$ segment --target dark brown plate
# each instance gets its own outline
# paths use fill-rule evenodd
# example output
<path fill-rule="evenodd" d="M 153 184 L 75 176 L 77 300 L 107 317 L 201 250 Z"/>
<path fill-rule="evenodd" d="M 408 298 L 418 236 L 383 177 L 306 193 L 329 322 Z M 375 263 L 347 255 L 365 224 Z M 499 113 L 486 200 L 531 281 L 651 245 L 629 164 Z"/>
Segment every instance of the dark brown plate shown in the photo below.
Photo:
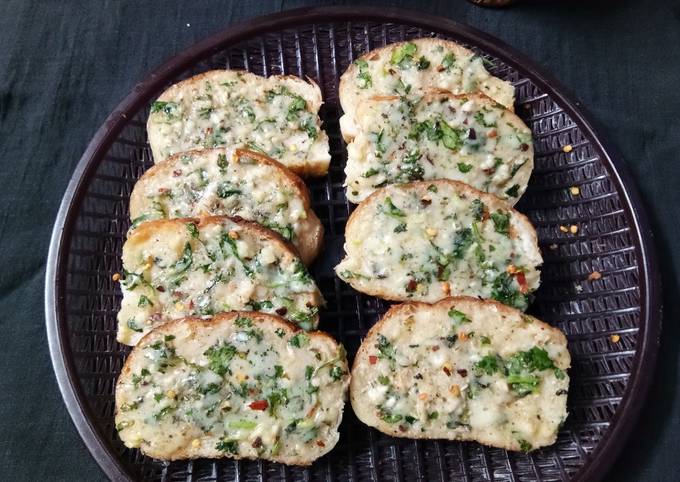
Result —
<path fill-rule="evenodd" d="M 136 87 L 99 129 L 78 165 L 64 197 L 54 229 L 46 277 L 46 320 L 52 359 L 64 400 L 79 432 L 98 463 L 111 479 L 180 480 L 554 480 L 598 480 L 615 460 L 640 411 L 652 375 L 660 334 L 660 287 L 649 229 L 637 192 L 618 155 L 584 117 L 581 106 L 564 95 L 561 88 L 523 56 L 488 35 L 444 19 L 393 9 L 361 8 L 311 8 L 261 18 L 230 28 L 200 43 L 170 60 Z M 115 318 L 121 295 L 110 274 L 119 271 L 121 248 L 128 225 L 128 198 L 135 181 L 152 163 L 144 127 L 152 100 L 166 87 L 181 79 L 212 68 L 244 68 L 261 75 L 292 74 L 314 78 L 322 88 L 325 100 L 321 115 L 330 138 L 333 158 L 329 176 L 309 182 L 315 209 L 327 229 L 326 249 L 312 270 L 329 304 L 322 314 L 321 327 L 344 343 L 352 357 L 365 333 L 387 306 L 383 302 L 356 293 L 333 275 L 332 268 L 341 256 L 344 227 L 350 209 L 343 192 L 345 148 L 339 133 L 338 78 L 352 60 L 362 52 L 399 40 L 430 35 L 453 39 L 474 48 L 491 62 L 493 73 L 516 84 L 518 113 L 533 130 L 537 165 L 526 194 L 518 206 L 536 225 L 544 258 L 543 283 L 531 312 L 567 332 L 573 363 L 568 419 L 555 445 L 525 455 L 463 442 L 396 440 L 360 424 L 348 406 L 341 428 L 341 440 L 331 453 L 306 469 L 255 461 L 208 460 L 162 463 L 123 447 L 113 427 L 114 385 L 128 349 L 115 341 Z M 560 225 L 579 225 L 578 234 L 560 232 Z M 600 280 L 587 280 L 593 270 L 603 274 Z M 571 185 L 580 187 L 580 196 L 569 195 Z M 565 143 L 574 146 L 569 154 L 561 150 Z M 615 334 L 621 339 L 615 344 L 610 337 Z"/>

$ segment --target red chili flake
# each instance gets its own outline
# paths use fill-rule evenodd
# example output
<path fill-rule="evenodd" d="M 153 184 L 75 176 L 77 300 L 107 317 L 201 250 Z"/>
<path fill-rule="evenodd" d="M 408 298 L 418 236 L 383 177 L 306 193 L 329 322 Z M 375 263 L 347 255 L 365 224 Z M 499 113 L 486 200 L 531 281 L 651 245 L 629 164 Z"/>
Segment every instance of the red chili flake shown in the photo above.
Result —
<path fill-rule="evenodd" d="M 525 275 L 524 273 L 520 271 L 514 274 L 520 287 L 520 292 L 524 294 L 528 291 L 528 286 Z"/>
<path fill-rule="evenodd" d="M 468 373 L 469 372 L 465 369 L 458 369 L 457 372 L 461 377 L 467 377 Z"/>
<path fill-rule="evenodd" d="M 276 308 L 276 313 L 281 316 L 283 316 L 287 314 L 287 308 L 285 307 L 281 307 L 277 309 Z"/>
<path fill-rule="evenodd" d="M 263 411 L 267 409 L 269 405 L 267 400 L 257 400 L 249 404 L 249 408 L 253 410 Z"/>
<path fill-rule="evenodd" d="M 370 355 L 369 358 L 369 362 L 371 365 L 375 365 L 377 363 L 378 357 L 374 355 Z"/>
<path fill-rule="evenodd" d="M 406 287 L 406 291 L 408 292 L 412 292 L 416 290 L 417 286 L 417 281 L 414 279 L 410 279 Z"/>
<path fill-rule="evenodd" d="M 522 143 L 520 146 L 521 151 L 525 152 L 526 151 L 529 149 L 529 145 L 525 143 Z"/>
<path fill-rule="evenodd" d="M 443 370 L 446 374 L 447 376 L 451 376 L 451 372 L 449 368 L 445 366 L 444 365 Z"/>
<path fill-rule="evenodd" d="M 427 207 L 432 204 L 432 200 L 427 198 L 422 198 L 420 201 L 421 206 L 423 207 Z"/>
<path fill-rule="evenodd" d="M 251 446 L 256 449 L 262 447 L 262 441 L 261 437 L 257 437 L 253 442 Z"/>
<path fill-rule="evenodd" d="M 176 170 L 174 170 L 172 174 L 173 174 L 173 177 L 177 177 L 181 176 L 182 172 L 181 168 Z"/>
<path fill-rule="evenodd" d="M 403 425 L 399 425 L 399 427 L 398 427 L 401 432 L 406 432 L 407 430 L 407 428 Z"/>
<path fill-rule="evenodd" d="M 163 195 L 166 194 L 170 192 L 170 189 L 166 188 L 159 188 L 158 191 L 158 193 Z"/>
<path fill-rule="evenodd" d="M 156 290 L 162 293 L 163 292 L 165 292 L 165 288 L 162 286 L 158 286 L 157 285 Z"/>
<path fill-rule="evenodd" d="M 316 442 L 317 446 L 321 447 L 325 447 L 325 443 L 321 440 L 317 440 Z"/>
<path fill-rule="evenodd" d="M 433 346 L 432 346 L 431 350 L 434 352 L 438 351 L 440 349 L 439 345 L 435 345 Z"/>

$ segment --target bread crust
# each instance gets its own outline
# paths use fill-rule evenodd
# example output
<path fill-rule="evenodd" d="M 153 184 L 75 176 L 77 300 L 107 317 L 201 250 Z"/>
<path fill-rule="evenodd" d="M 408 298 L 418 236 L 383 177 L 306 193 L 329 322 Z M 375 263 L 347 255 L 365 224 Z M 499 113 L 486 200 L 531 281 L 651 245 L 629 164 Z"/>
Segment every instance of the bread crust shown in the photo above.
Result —
<path fill-rule="evenodd" d="M 324 228 L 311 205 L 311 200 L 308 188 L 301 178 L 279 162 L 263 154 L 248 149 L 238 148 L 233 150 L 237 158 L 245 157 L 256 160 L 258 164 L 264 165 L 271 168 L 272 174 L 278 178 L 281 187 L 287 187 L 294 191 L 296 196 L 303 202 L 306 219 L 300 221 L 300 229 L 297 230 L 294 245 L 303 261 L 307 265 L 311 264 L 319 253 L 323 245 Z M 144 173 L 135 185 L 130 197 L 130 216 L 133 220 L 143 213 L 147 185 L 152 183 L 156 178 L 166 176 L 170 177 L 175 169 L 181 166 L 181 159 L 188 155 L 196 157 L 209 156 L 215 153 L 222 153 L 228 156 L 230 151 L 225 148 L 214 148 L 212 149 L 192 150 L 174 155 L 163 161 L 156 164 Z M 209 213 L 209 215 L 216 215 L 216 213 Z"/>
<path fill-rule="evenodd" d="M 455 305 L 473 317 L 485 310 L 490 308 L 505 316 L 522 316 L 535 326 L 539 326 L 541 331 L 549 334 L 550 342 L 563 346 L 567 346 L 567 338 L 562 331 L 540 320 L 494 300 L 484 300 L 467 296 L 452 296 L 431 304 L 417 301 L 411 301 L 392 306 L 369 330 L 362 342 L 352 363 L 352 377 L 350 383 L 350 401 L 354 412 L 362 422 L 386 434 L 394 437 L 416 439 L 434 439 L 423 432 L 406 433 L 391 427 L 388 423 L 380 422 L 376 423 L 372 410 L 360 395 L 365 382 L 357 373 L 362 365 L 368 360 L 368 353 L 374 345 L 377 336 L 393 318 L 403 314 L 407 316 L 422 310 L 430 310 L 434 312 L 441 307 L 448 307 Z M 492 437 L 466 437 L 467 432 L 460 432 L 446 439 L 465 441 L 476 441 L 485 445 L 515 451 L 519 450 L 517 443 L 499 444 L 494 441 Z M 565 350 L 566 354 L 565 364 L 561 368 L 565 370 L 569 368 L 571 364 L 569 352 Z"/>

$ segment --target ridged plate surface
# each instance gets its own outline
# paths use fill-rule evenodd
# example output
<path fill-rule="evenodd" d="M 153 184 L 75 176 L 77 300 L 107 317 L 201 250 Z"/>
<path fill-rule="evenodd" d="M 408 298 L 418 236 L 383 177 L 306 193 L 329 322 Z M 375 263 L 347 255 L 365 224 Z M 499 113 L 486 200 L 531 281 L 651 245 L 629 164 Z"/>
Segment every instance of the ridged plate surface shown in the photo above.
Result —
<path fill-rule="evenodd" d="M 599 479 L 617 454 L 641 406 L 653 368 L 660 327 L 659 289 L 644 216 L 639 209 L 637 196 L 616 155 L 593 130 L 576 103 L 570 102 L 545 75 L 536 71 L 527 60 L 493 38 L 449 21 L 396 10 L 322 8 L 296 11 L 259 19 L 231 28 L 177 56 L 136 87 L 100 129 L 84 155 L 65 196 L 55 228 L 47 271 L 46 302 L 47 327 L 55 370 L 68 408 L 90 451 L 111 478 L 175 481 L 270 480 L 532 481 L 591 480 Z M 129 223 L 127 202 L 134 183 L 152 163 L 145 130 L 150 104 L 165 87 L 191 75 L 215 68 L 245 69 L 262 75 L 289 74 L 311 77 L 322 87 L 325 103 L 320 113 L 331 141 L 332 163 L 328 176 L 309 182 L 315 210 L 327 230 L 326 248 L 312 271 L 329 305 L 321 314 L 321 327 L 343 342 L 352 358 L 366 331 L 387 308 L 387 303 L 358 294 L 333 275 L 332 268 L 341 257 L 345 223 L 351 210 L 342 190 L 346 152 L 339 130 L 338 78 L 351 61 L 362 53 L 390 42 L 424 36 L 436 36 L 455 40 L 473 48 L 489 60 L 492 73 L 515 84 L 517 96 L 516 111 L 533 130 L 537 163 L 528 191 L 517 207 L 535 223 L 545 261 L 542 272 L 543 283 L 530 312 L 567 332 L 573 363 L 568 404 L 570 415 L 554 446 L 525 455 L 468 443 L 396 440 L 360 424 L 348 404 L 338 446 L 310 468 L 294 468 L 268 462 L 213 460 L 164 463 L 144 457 L 138 451 L 124 448 L 113 427 L 114 384 L 129 349 L 115 342 L 116 315 L 122 295 L 110 275 L 121 270 L 121 249 Z M 560 226 L 578 225 L 577 235 L 560 231 Z M 602 279 L 588 280 L 594 270 L 602 274 Z M 580 196 L 570 195 L 571 186 L 580 187 Z M 566 143 L 574 147 L 568 154 L 561 149 Z M 610 335 L 621 336 L 615 344 Z"/>

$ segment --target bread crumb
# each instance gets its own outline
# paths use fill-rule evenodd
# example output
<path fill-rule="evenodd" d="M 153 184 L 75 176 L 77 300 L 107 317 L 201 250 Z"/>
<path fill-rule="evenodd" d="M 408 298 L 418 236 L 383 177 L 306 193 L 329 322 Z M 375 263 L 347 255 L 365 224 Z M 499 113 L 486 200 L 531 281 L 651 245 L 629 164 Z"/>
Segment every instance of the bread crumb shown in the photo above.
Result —
<path fill-rule="evenodd" d="M 579 229 L 577 225 L 571 225 L 569 229 L 572 235 L 577 233 Z"/>
<path fill-rule="evenodd" d="M 234 240 L 235 240 L 239 239 L 239 235 L 237 231 L 233 230 L 232 230 L 228 232 L 229 239 L 230 238 Z"/>
<path fill-rule="evenodd" d="M 112 276 L 112 280 L 115 282 L 116 282 L 120 281 L 121 277 L 122 276 L 118 273 L 114 273 Z"/>
<path fill-rule="evenodd" d="M 565 153 L 568 153 L 572 151 L 573 150 L 573 146 L 571 144 L 567 144 L 562 147 L 562 151 Z"/>
<path fill-rule="evenodd" d="M 426 228 L 426 232 L 428 236 L 429 237 L 431 238 L 436 236 L 438 232 L 438 230 L 433 228 Z"/>
<path fill-rule="evenodd" d="M 588 280 L 592 281 L 594 280 L 598 280 L 602 278 L 602 274 L 598 271 L 594 271 L 588 275 Z"/>
<path fill-rule="evenodd" d="M 193 448 L 199 448 L 201 445 L 201 443 L 199 439 L 193 439 L 191 443 Z"/>
<path fill-rule="evenodd" d="M 566 226 L 560 225 L 559 230 L 564 233 L 570 232 L 569 231 L 569 230 Z"/>
<path fill-rule="evenodd" d="M 460 396 L 460 387 L 456 384 L 455 384 L 450 387 L 450 392 L 453 396 L 458 397 Z"/>
<path fill-rule="evenodd" d="M 570 189 L 570 193 L 574 196 L 578 196 L 580 193 L 580 188 L 576 186 L 572 186 Z"/>
<path fill-rule="evenodd" d="M 184 305 L 182 303 L 178 302 L 175 305 L 175 309 L 178 311 L 183 311 L 184 307 Z"/>
<path fill-rule="evenodd" d="M 620 335 L 616 334 L 612 335 L 611 334 L 610 338 L 613 343 L 618 343 L 620 340 Z"/>
<path fill-rule="evenodd" d="M 168 390 L 166 393 L 167 398 L 171 399 L 175 399 L 177 395 L 175 391 L 173 390 Z"/>
<path fill-rule="evenodd" d="M 428 399 L 428 394 L 424 392 L 422 392 L 418 394 L 418 398 L 423 401 Z"/>

